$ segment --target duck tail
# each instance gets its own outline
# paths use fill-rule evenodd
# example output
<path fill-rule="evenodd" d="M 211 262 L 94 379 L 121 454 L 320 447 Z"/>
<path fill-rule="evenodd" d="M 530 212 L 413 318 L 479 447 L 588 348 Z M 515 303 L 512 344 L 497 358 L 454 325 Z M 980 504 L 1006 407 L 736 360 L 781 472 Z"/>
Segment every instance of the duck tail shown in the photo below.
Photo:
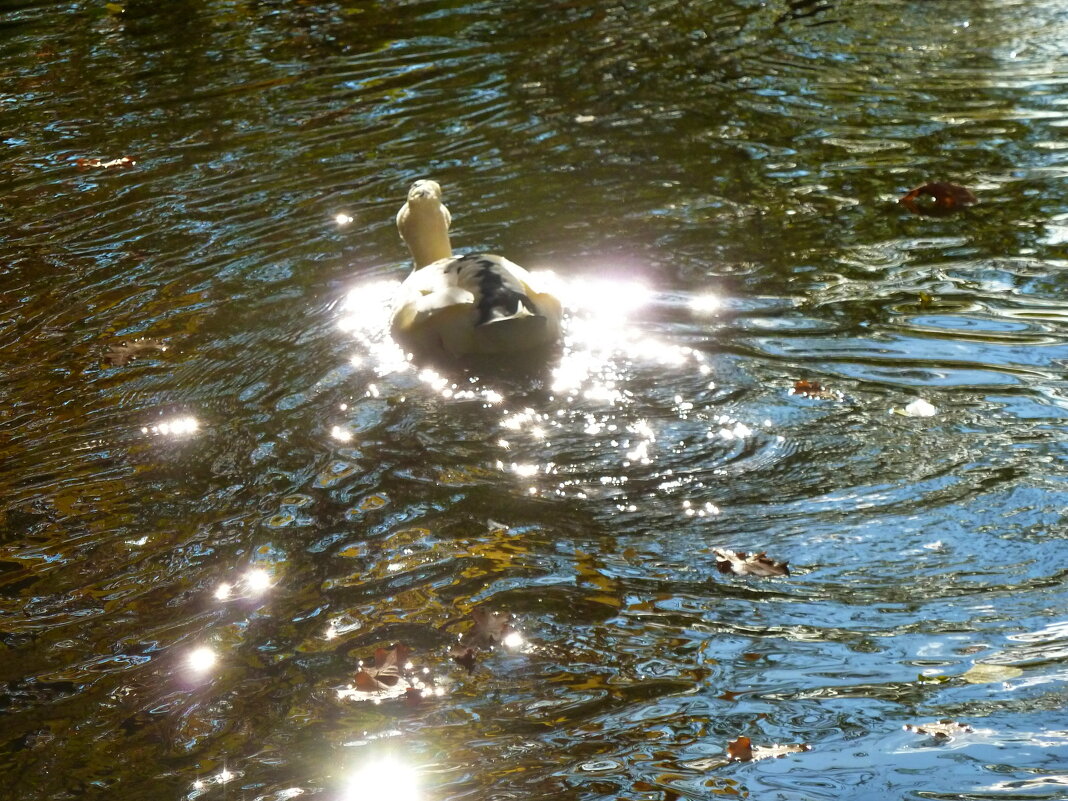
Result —
<path fill-rule="evenodd" d="M 535 348 L 545 343 L 547 332 L 547 319 L 543 315 L 535 314 L 521 306 L 515 314 L 507 317 L 500 317 L 477 326 L 476 331 L 483 352 L 489 353 L 516 350 L 517 344 L 523 343 Z"/>

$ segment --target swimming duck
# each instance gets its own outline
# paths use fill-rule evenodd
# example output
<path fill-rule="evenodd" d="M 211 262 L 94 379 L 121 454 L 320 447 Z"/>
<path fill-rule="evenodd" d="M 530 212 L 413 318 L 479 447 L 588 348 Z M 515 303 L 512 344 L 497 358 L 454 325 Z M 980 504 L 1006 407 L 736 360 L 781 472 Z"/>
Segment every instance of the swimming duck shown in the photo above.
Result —
<path fill-rule="evenodd" d="M 532 353 L 544 351 L 560 339 L 561 302 L 546 290 L 536 288 L 537 282 L 526 270 L 501 256 L 490 254 L 453 255 L 448 234 L 452 216 L 441 201 L 441 187 L 433 180 L 416 180 L 396 218 L 398 230 L 413 256 L 414 269 L 401 286 L 392 317 L 391 330 L 394 340 L 417 357 L 460 362 L 470 357 Z"/>

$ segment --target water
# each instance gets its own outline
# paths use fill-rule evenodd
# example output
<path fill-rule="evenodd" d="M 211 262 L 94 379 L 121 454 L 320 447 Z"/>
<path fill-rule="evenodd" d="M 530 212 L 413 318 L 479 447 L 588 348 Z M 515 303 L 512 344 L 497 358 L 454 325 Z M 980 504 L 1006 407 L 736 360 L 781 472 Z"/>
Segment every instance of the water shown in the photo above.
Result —
<path fill-rule="evenodd" d="M 1064 199 L 1068 8 L 1052 0 L 748 2 L 167 2 L 6 2 L 0 15 L 2 168 L 0 271 L 0 488 L 0 785 L 11 799 L 450 799 L 1068 799 L 1068 735 L 1063 716 L 1068 638 L 1064 565 L 1068 327 L 1064 307 L 1068 205 Z M 500 252 L 532 269 L 553 269 L 570 309 L 564 354 L 544 375 L 456 375 L 411 369 L 390 344 L 382 323 L 407 259 L 391 219 L 416 177 L 439 179 L 454 215 L 454 246 Z M 353 691 L 360 661 L 403 642 L 423 699 Z M 943 218 L 909 214 L 895 199 L 930 179 L 963 183 L 981 203 Z M 470 671 L 452 655 L 477 610 L 514 614 L 519 641 L 475 653 Z M 717 571 L 714 548 L 762 552 L 791 563 L 788 578 L 735 577 Z M 810 751 L 726 765 L 726 745 L 744 734 L 757 746 L 808 743 Z M 903 729 L 943 719 L 971 727 L 947 740 Z M 793 391 L 799 379 L 822 385 L 815 397 Z M 78 165 L 127 157 L 133 167 Z M 934 416 L 906 414 L 924 399 Z"/>

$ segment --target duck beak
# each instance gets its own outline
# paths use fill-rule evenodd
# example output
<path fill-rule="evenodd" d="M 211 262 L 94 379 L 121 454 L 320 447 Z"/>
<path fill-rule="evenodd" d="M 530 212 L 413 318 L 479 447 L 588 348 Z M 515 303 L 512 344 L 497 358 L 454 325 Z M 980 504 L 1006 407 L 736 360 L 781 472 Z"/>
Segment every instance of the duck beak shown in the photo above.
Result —
<path fill-rule="evenodd" d="M 419 180 L 414 183 L 410 189 L 408 195 L 408 200 L 418 200 L 435 199 L 440 198 L 441 193 L 440 186 L 435 182 L 431 180 Z"/>

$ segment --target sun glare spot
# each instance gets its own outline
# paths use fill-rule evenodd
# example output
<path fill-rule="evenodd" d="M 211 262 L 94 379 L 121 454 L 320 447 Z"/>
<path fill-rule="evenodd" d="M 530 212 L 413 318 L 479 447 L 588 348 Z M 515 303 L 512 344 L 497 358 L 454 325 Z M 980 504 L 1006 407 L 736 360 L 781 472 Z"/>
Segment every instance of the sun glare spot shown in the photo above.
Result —
<path fill-rule="evenodd" d="M 219 600 L 225 600 L 229 598 L 233 590 L 233 586 L 229 583 L 223 581 L 217 588 L 215 592 L 215 598 Z"/>
<path fill-rule="evenodd" d="M 718 312 L 722 307 L 722 299 L 717 295 L 711 293 L 707 293 L 693 298 L 689 304 L 692 311 L 699 314 L 712 314 Z"/>
<path fill-rule="evenodd" d="M 261 568 L 255 568 L 250 570 L 244 575 L 244 580 L 250 592 L 257 594 L 262 593 L 271 587 L 271 576 L 267 571 Z"/>
<path fill-rule="evenodd" d="M 339 426 L 333 426 L 330 433 L 331 438 L 340 442 L 350 442 L 353 438 L 352 432 Z"/>
<path fill-rule="evenodd" d="M 389 755 L 362 766 L 353 772 L 341 797 L 341 801 L 361 801 L 368 798 L 388 798 L 392 801 L 420 801 L 423 797 L 421 790 L 417 770 Z"/>
<path fill-rule="evenodd" d="M 366 361 L 373 365 L 380 375 L 400 372 L 408 369 L 409 364 L 405 353 L 394 341 L 389 333 L 391 311 L 399 283 L 393 280 L 368 281 L 352 288 L 339 305 L 339 316 L 335 324 L 341 331 L 351 335 L 362 351 L 353 355 L 351 360 L 354 365 L 361 365 Z"/>
<path fill-rule="evenodd" d="M 183 416 L 164 421 L 154 425 L 142 427 L 141 433 L 168 436 L 183 436 L 191 434 L 195 432 L 199 429 L 199 423 L 195 417 L 189 416 Z"/>
<path fill-rule="evenodd" d="M 646 286 L 640 282 L 597 278 L 575 278 L 561 284 L 560 292 L 566 307 L 585 311 L 601 320 L 608 319 L 621 320 L 648 303 L 650 294 Z"/>
<path fill-rule="evenodd" d="M 187 665 L 196 673 L 204 673 L 210 670 L 217 662 L 217 657 L 214 651 L 206 645 L 195 649 L 187 656 Z"/>
<path fill-rule="evenodd" d="M 505 647 L 513 649 L 520 648 L 525 644 L 525 640 L 520 633 L 516 631 L 512 631 L 503 638 L 502 643 Z"/>
<path fill-rule="evenodd" d="M 347 225 L 353 222 L 354 218 L 350 215 L 346 213 L 342 212 L 335 215 L 335 221 L 337 225 L 342 227 Z"/>

